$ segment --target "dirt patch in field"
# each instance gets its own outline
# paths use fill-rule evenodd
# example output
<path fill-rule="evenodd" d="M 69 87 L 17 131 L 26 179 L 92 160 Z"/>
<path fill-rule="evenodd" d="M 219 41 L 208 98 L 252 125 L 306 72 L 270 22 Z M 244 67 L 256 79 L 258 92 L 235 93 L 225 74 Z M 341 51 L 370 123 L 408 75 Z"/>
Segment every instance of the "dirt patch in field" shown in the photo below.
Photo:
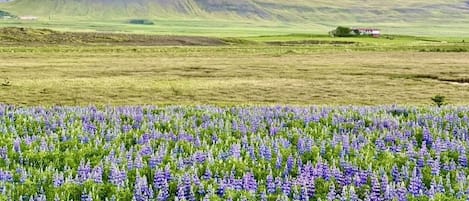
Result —
<path fill-rule="evenodd" d="M 347 45 L 356 44 L 356 42 L 348 41 L 332 41 L 314 40 L 302 40 L 298 41 L 274 41 L 266 42 L 266 44 L 272 45 L 285 46 L 304 45 L 320 45 L 324 44 L 333 45 Z"/>
<path fill-rule="evenodd" d="M 460 84 L 467 85 L 469 84 L 469 78 L 456 78 L 452 79 L 444 78 L 438 78 L 439 81 L 443 81 L 448 82 Z"/>
<path fill-rule="evenodd" d="M 152 46 L 210 46 L 223 45 L 227 44 L 222 40 L 217 38 L 190 36 L 172 36 L 152 35 L 130 34 L 104 33 L 87 33 L 65 32 L 60 32 L 47 29 L 33 29 L 25 28 L 9 27 L 0 29 L 0 43 L 5 44 L 91 44 L 89 45 L 98 44 L 125 45 Z"/>
<path fill-rule="evenodd" d="M 447 78 L 449 77 L 440 77 L 435 75 L 417 74 L 415 75 L 401 75 L 396 77 L 401 77 L 411 79 L 427 79 L 439 81 L 443 82 L 447 82 L 455 84 L 469 84 L 469 78 L 463 77 Z"/>
<path fill-rule="evenodd" d="M 469 78 L 467 77 L 455 77 L 451 78 L 447 77 L 441 77 L 436 75 L 422 74 L 403 74 L 383 73 L 344 73 L 345 75 L 360 76 L 368 75 L 381 76 L 385 76 L 390 78 L 415 79 L 420 79 L 433 80 L 442 82 L 446 82 L 452 84 L 461 85 L 465 85 L 463 86 L 469 85 Z"/>

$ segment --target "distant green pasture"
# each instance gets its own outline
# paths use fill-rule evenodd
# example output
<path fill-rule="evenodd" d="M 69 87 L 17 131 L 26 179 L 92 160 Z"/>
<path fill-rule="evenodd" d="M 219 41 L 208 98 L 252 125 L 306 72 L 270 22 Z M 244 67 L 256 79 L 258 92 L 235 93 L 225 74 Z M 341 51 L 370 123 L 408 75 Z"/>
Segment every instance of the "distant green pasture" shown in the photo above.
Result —
<path fill-rule="evenodd" d="M 137 25 L 128 23 L 129 19 L 120 19 L 101 21 L 91 19 L 87 20 L 70 18 L 60 19 L 53 18 L 49 19 L 40 18 L 38 21 L 24 21 L 15 19 L 7 20 L 0 20 L 0 27 L 6 27 L 13 26 L 37 28 L 46 28 L 63 31 L 94 32 L 94 31 L 105 32 L 138 33 L 147 34 L 180 35 L 196 35 L 224 37 L 237 37 L 271 35 L 304 34 L 324 35 L 339 25 L 350 26 L 366 26 L 380 28 L 384 34 L 399 35 L 414 35 L 440 37 L 460 38 L 463 37 L 469 38 L 466 31 L 469 30 L 469 23 L 439 24 L 393 24 L 385 23 L 377 24 L 367 23 L 363 24 L 351 23 L 336 24 L 332 22 L 320 24 L 310 23 L 298 23 L 292 22 L 288 23 L 259 21 L 248 22 L 227 20 L 187 19 L 150 19 L 156 24 L 152 25 Z"/>

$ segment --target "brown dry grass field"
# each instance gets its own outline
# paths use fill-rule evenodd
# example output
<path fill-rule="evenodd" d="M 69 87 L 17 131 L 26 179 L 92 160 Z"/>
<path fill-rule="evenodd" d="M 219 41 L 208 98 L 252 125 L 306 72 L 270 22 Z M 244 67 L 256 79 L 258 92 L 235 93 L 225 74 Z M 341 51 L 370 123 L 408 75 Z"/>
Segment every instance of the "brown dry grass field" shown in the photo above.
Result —
<path fill-rule="evenodd" d="M 244 105 L 273 104 L 306 105 L 376 105 L 391 104 L 414 105 L 431 105 L 430 98 L 438 94 L 445 95 L 451 105 L 469 105 L 469 52 L 373 51 L 356 51 L 336 47 L 318 51 L 318 48 L 301 46 L 202 47 L 73 46 L 31 47 L 0 47 L 0 102 L 8 104 L 25 105 L 156 105 L 172 104 L 181 105 L 210 104 L 223 105 L 240 104 Z"/>

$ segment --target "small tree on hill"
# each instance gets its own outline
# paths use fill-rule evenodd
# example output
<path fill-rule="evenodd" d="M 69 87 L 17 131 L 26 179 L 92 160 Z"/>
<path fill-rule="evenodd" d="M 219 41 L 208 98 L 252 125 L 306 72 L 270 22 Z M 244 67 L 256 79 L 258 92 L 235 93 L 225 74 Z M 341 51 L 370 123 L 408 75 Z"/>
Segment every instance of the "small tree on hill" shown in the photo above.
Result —
<path fill-rule="evenodd" d="M 439 107 L 440 107 L 447 104 L 445 99 L 446 99 L 445 97 L 440 95 L 437 95 L 431 98 L 431 100 Z"/>
<path fill-rule="evenodd" d="M 351 29 L 348 27 L 346 27 L 340 26 L 336 28 L 333 32 L 334 36 L 339 37 L 345 37 L 352 36 L 352 29 Z"/>

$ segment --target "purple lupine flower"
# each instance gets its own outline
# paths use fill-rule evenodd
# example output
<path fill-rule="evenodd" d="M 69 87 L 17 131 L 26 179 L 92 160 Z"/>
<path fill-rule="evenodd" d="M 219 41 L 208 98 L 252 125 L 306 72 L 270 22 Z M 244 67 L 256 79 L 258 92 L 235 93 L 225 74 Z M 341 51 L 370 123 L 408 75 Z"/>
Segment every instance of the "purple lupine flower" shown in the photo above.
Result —
<path fill-rule="evenodd" d="M 127 157 L 127 170 L 129 170 L 129 171 L 134 169 L 133 158 L 132 153 L 130 150 L 127 154 L 126 159 Z"/>
<path fill-rule="evenodd" d="M 226 187 L 224 182 L 222 181 L 224 180 L 222 180 L 219 185 L 217 189 L 216 194 L 220 197 L 224 197 L 225 193 L 225 191 Z"/>
<path fill-rule="evenodd" d="M 155 168 L 160 164 L 162 163 L 163 159 L 164 158 L 159 155 L 152 155 L 152 156 L 149 160 L 149 164 L 150 168 L 154 169 Z"/>
<path fill-rule="evenodd" d="M 124 183 L 126 179 L 126 173 L 124 171 L 120 171 L 117 167 L 113 165 L 111 168 L 110 176 L 109 177 L 109 181 L 113 184 L 117 186 L 122 187 L 124 186 Z"/>
<path fill-rule="evenodd" d="M 418 172 L 418 170 L 419 169 L 415 168 L 413 170 L 412 176 L 410 179 L 409 188 L 409 192 L 414 196 L 420 196 L 422 191 L 422 188 L 423 184 Z"/>
<path fill-rule="evenodd" d="M 46 195 L 45 195 L 41 193 L 41 194 L 31 197 L 33 199 L 31 200 L 38 201 L 47 201 Z"/>
<path fill-rule="evenodd" d="M 357 187 L 361 187 L 363 185 L 361 181 L 362 181 L 359 175 L 360 174 L 355 174 L 353 178 L 353 184 Z"/>
<path fill-rule="evenodd" d="M 154 195 L 153 193 L 153 189 L 148 185 L 146 176 L 140 177 L 140 176 L 137 172 L 137 176 L 135 182 L 134 199 L 137 201 L 143 201 L 147 200 L 152 199 Z"/>
<path fill-rule="evenodd" d="M 103 171 L 102 165 L 99 165 L 94 168 L 93 169 L 91 175 L 91 177 L 95 183 L 103 183 L 103 177 L 102 179 Z"/>
<path fill-rule="evenodd" d="M 438 179 L 438 183 L 436 184 L 436 188 L 438 193 L 444 193 L 446 192 L 445 188 L 443 184 L 442 178 L 440 176 Z"/>
<path fill-rule="evenodd" d="M 207 159 L 207 154 L 202 152 L 196 152 L 194 155 L 194 157 L 197 163 L 204 163 Z"/>
<path fill-rule="evenodd" d="M 187 174 L 183 176 L 183 181 L 185 189 L 185 196 L 186 200 L 191 201 L 195 201 L 195 195 L 192 188 L 192 183 L 190 175 Z"/>
<path fill-rule="evenodd" d="M 336 186 L 332 183 L 331 185 L 330 183 L 329 190 L 329 191 L 327 195 L 327 199 L 330 201 L 336 200 L 337 198 L 335 187 Z"/>
<path fill-rule="evenodd" d="M 307 186 L 304 181 L 302 186 L 301 184 L 300 195 L 300 196 L 299 200 L 302 201 L 309 201 L 310 198 L 313 198 L 309 196 Z"/>
<path fill-rule="evenodd" d="M 13 182 L 13 175 L 10 173 L 12 172 L 0 170 L 0 181 L 5 182 Z"/>
<path fill-rule="evenodd" d="M 194 174 L 192 177 L 192 181 L 195 186 L 200 186 L 201 184 L 201 182 L 198 176 L 196 175 L 198 174 Z"/>
<path fill-rule="evenodd" d="M 170 197 L 169 193 L 169 189 L 168 182 L 167 184 L 165 180 L 164 180 L 162 185 L 159 187 L 159 191 L 157 196 L 157 200 L 160 201 L 167 201 L 169 198 Z"/>
<path fill-rule="evenodd" d="M 200 196 L 204 196 L 206 193 L 206 191 L 204 185 L 198 185 L 198 193 Z M 229 185 L 225 185 L 227 186 L 228 189 L 229 187 Z"/>
<path fill-rule="evenodd" d="M 395 193 L 394 191 L 394 189 L 395 191 L 394 186 L 392 186 L 388 184 L 384 187 L 384 190 L 385 188 L 383 197 L 384 199 L 382 200 L 392 200 Z"/>
<path fill-rule="evenodd" d="M 341 186 L 345 186 L 345 177 L 339 169 L 332 170 L 334 171 L 334 176 L 340 187 Z"/>
<path fill-rule="evenodd" d="M 136 169 L 142 169 L 144 166 L 142 158 L 140 155 L 141 154 L 137 154 L 136 158 L 135 156 L 134 167 Z"/>
<path fill-rule="evenodd" d="M 265 191 L 262 191 L 260 195 L 260 201 L 267 201 L 268 199 L 267 195 Z"/>
<path fill-rule="evenodd" d="M 264 159 L 268 161 L 272 160 L 272 156 L 271 149 L 263 144 L 261 144 L 260 150 Z"/>
<path fill-rule="evenodd" d="M 166 177 L 164 171 L 158 170 L 157 171 L 156 169 L 154 178 L 153 183 L 155 188 L 158 189 L 162 189 L 167 182 Z"/>
<path fill-rule="evenodd" d="M 64 176 L 62 172 L 58 173 L 56 173 L 54 174 L 53 183 L 54 187 L 57 188 L 63 185 L 65 181 L 65 180 Z"/>
<path fill-rule="evenodd" d="M 287 178 L 285 178 L 281 189 L 282 189 L 283 195 L 286 195 L 288 197 L 291 193 L 291 183 L 289 179 Z"/>
<path fill-rule="evenodd" d="M 377 150 L 381 151 L 385 151 L 387 149 L 385 144 L 383 140 L 379 139 L 377 139 L 375 143 Z"/>
<path fill-rule="evenodd" d="M 88 195 L 88 192 L 87 194 L 85 190 L 81 196 L 81 201 L 93 201 L 93 198 L 90 192 Z"/>
<path fill-rule="evenodd" d="M 436 192 L 435 187 L 432 183 L 430 186 L 430 188 L 426 193 L 426 195 L 431 199 L 429 200 L 433 200 L 435 197 Z"/>
<path fill-rule="evenodd" d="M 249 146 L 248 145 L 247 150 L 249 154 L 250 159 L 254 161 L 257 161 L 257 156 L 256 158 L 255 150 L 253 146 Z"/>
<path fill-rule="evenodd" d="M 315 180 L 316 179 L 312 178 L 311 179 L 307 181 L 306 186 L 306 188 L 308 195 L 309 198 L 313 198 L 315 195 L 316 190 L 315 185 Z"/>
<path fill-rule="evenodd" d="M 165 175 L 165 178 L 168 183 L 170 182 L 172 178 L 171 174 L 171 170 L 169 165 L 168 163 L 165 167 L 165 173 L 164 171 Z"/>
<path fill-rule="evenodd" d="M 423 139 L 426 145 L 432 145 L 433 143 L 433 138 L 429 130 L 430 129 L 424 129 L 423 132 Z M 426 149 L 426 146 L 425 147 Z"/>
<path fill-rule="evenodd" d="M 153 154 L 153 150 L 151 146 L 147 145 L 143 146 L 140 152 L 141 155 L 144 156 L 151 156 Z M 143 135 L 146 136 L 148 136 L 148 134 Z M 148 138 L 147 140 L 149 140 Z"/>
<path fill-rule="evenodd" d="M 291 155 L 289 156 L 288 156 L 286 164 L 288 171 L 291 171 L 294 165 L 294 159 Z"/>
<path fill-rule="evenodd" d="M 295 201 L 299 201 L 301 197 L 300 192 L 297 187 L 293 187 L 292 192 L 292 199 Z"/>
<path fill-rule="evenodd" d="M 88 161 L 86 164 L 83 162 L 81 162 L 79 166 L 77 172 L 78 170 L 78 178 L 80 182 L 82 182 L 86 181 L 89 177 L 91 173 L 91 169 L 90 164 Z"/>
<path fill-rule="evenodd" d="M 21 153 L 21 140 L 20 138 L 16 138 L 14 141 L 13 146 L 13 150 L 18 153 Z"/>
<path fill-rule="evenodd" d="M 443 165 L 442 169 L 449 172 L 450 170 L 451 172 L 451 169 L 449 164 L 446 160 L 445 163 Z"/>
<path fill-rule="evenodd" d="M 212 174 L 210 168 L 206 168 L 204 175 L 201 177 L 205 180 L 210 180 L 212 178 Z"/>
<path fill-rule="evenodd" d="M 347 201 L 348 199 L 347 193 L 347 189 L 348 188 L 344 187 L 343 186 L 342 191 L 341 193 L 337 195 L 339 200 L 340 201 Z"/>
<path fill-rule="evenodd" d="M 239 191 L 243 189 L 243 183 L 241 179 L 233 179 L 232 184 L 234 188 L 234 189 Z"/>
<path fill-rule="evenodd" d="M 440 174 L 440 159 L 438 158 L 434 159 L 436 160 L 432 160 L 431 167 L 431 172 L 433 176 L 436 176 Z"/>
<path fill-rule="evenodd" d="M 255 179 L 253 174 L 252 173 L 248 173 L 244 175 L 243 180 L 243 189 L 244 189 L 251 192 L 251 193 L 255 193 L 257 190 L 257 183 Z"/>
<path fill-rule="evenodd" d="M 185 187 L 183 183 L 179 180 L 177 188 L 176 197 L 177 195 L 177 200 L 186 200 L 185 197 Z"/>
<path fill-rule="evenodd" d="M 8 151 L 7 147 L 1 147 L 0 150 L 0 158 L 4 160 L 8 159 Z"/>
<path fill-rule="evenodd" d="M 270 194 L 274 194 L 276 191 L 276 187 L 275 183 L 273 179 L 272 173 L 270 173 L 267 177 L 266 181 L 267 189 L 267 193 Z"/>
<path fill-rule="evenodd" d="M 388 187 L 389 183 L 388 178 L 386 174 L 387 173 L 381 173 L 383 174 L 381 178 L 381 186 L 380 186 L 382 190 L 384 190 Z"/>
<path fill-rule="evenodd" d="M 421 154 L 419 154 L 419 156 L 417 160 L 417 167 L 419 168 L 423 168 L 425 166 L 424 163 L 425 165 L 424 156 Z"/>
<path fill-rule="evenodd" d="M 241 146 L 238 144 L 233 144 L 230 151 L 231 152 L 231 156 L 236 159 L 239 159 L 241 156 Z"/>
<path fill-rule="evenodd" d="M 188 201 L 196 201 L 196 199 L 194 191 L 192 187 L 190 187 L 189 191 L 187 196 L 186 196 Z"/>
<path fill-rule="evenodd" d="M 283 160 L 282 155 L 278 155 L 276 161 L 276 166 L 274 166 L 278 169 L 281 169 L 282 167 Z"/>
<path fill-rule="evenodd" d="M 371 185 L 371 189 L 370 200 L 373 201 L 380 201 L 381 199 L 381 194 L 380 185 L 378 180 L 376 176 L 374 175 L 372 176 Z"/>
<path fill-rule="evenodd" d="M 468 162 L 466 153 L 465 149 L 463 149 L 459 152 L 458 161 L 460 166 L 467 168 L 468 166 Z"/>
<path fill-rule="evenodd" d="M 396 192 L 396 197 L 398 201 L 407 201 L 407 190 L 404 183 L 400 183 L 398 188 Z"/>
<path fill-rule="evenodd" d="M 28 178 L 29 176 L 28 172 L 27 172 L 23 169 L 22 168 L 18 168 L 17 171 L 17 173 L 21 174 L 20 175 L 19 182 L 22 184 L 24 184 Z"/>
<path fill-rule="evenodd" d="M 362 184 L 359 186 L 366 184 L 368 180 L 368 177 L 369 175 L 367 171 L 360 171 L 359 174 L 361 180 L 360 184 Z"/>

